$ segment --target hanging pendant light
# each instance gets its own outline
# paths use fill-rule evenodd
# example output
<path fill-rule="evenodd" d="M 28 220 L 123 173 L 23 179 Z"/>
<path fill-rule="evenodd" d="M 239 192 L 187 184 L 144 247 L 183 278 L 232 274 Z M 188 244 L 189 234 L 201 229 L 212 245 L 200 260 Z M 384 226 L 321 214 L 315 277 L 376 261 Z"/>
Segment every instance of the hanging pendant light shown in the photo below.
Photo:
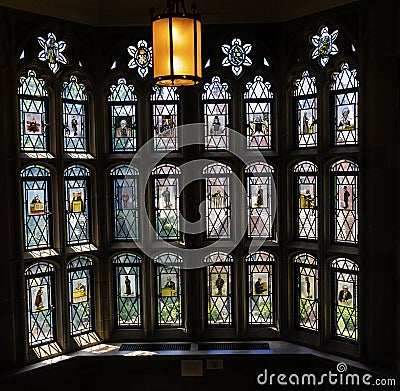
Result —
<path fill-rule="evenodd" d="M 198 84 L 202 76 L 201 49 L 201 25 L 200 16 L 193 4 L 190 13 L 186 11 L 183 0 L 168 0 L 164 13 L 154 16 L 152 14 L 153 60 L 154 82 L 160 86 L 188 86 Z"/>

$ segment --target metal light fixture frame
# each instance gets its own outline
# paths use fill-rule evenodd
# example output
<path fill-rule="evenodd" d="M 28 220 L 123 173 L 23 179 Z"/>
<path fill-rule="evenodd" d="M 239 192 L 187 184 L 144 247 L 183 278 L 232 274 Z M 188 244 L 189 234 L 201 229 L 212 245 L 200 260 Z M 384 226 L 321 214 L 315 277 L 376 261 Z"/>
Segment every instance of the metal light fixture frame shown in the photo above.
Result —
<path fill-rule="evenodd" d="M 153 61 L 154 81 L 156 85 L 163 86 L 186 86 L 195 85 L 201 82 L 202 78 L 201 45 L 201 20 L 199 12 L 194 4 L 191 7 L 191 13 L 188 13 L 184 4 L 184 0 L 167 0 L 167 5 L 162 14 L 154 15 L 154 8 L 150 9 L 153 40 Z M 179 23 L 180 19 L 193 20 L 192 34 L 193 40 L 192 47 L 185 47 L 184 56 L 182 56 L 183 50 L 178 46 L 177 41 L 181 38 L 177 32 L 177 23 Z M 184 63 L 186 60 L 186 69 L 189 61 L 193 66 L 191 72 L 180 72 L 177 63 Z M 160 72 L 156 71 L 160 68 L 158 61 L 168 61 L 169 67 L 169 72 Z M 160 36 L 160 32 L 156 38 L 155 29 L 160 28 L 164 33 L 162 43 L 156 41 Z M 181 57 L 177 60 L 176 48 L 179 48 Z M 186 31 L 189 35 L 189 26 L 185 26 Z M 160 22 L 166 19 L 168 20 L 168 27 L 165 22 Z M 164 64 L 164 68 L 168 66 Z"/>

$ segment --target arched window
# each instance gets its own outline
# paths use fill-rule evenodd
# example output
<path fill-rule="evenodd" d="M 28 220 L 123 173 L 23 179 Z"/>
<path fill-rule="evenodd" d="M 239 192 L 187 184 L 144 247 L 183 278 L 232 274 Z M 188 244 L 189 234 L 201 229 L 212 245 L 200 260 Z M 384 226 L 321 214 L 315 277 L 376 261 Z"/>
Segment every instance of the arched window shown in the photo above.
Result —
<path fill-rule="evenodd" d="M 271 253 L 264 251 L 258 251 L 248 255 L 246 258 L 248 281 L 248 321 L 249 325 L 270 325 L 274 324 L 274 307 L 273 298 L 274 276 L 274 268 L 275 258 Z"/>
<path fill-rule="evenodd" d="M 157 255 L 154 259 L 154 263 L 156 271 L 157 301 L 157 327 L 181 327 L 183 322 L 182 283 L 181 267 L 183 263 L 182 257 L 176 254 L 168 252 Z"/>
<path fill-rule="evenodd" d="M 70 261 L 67 266 L 69 293 L 69 311 L 70 333 L 71 336 L 76 336 L 93 331 L 94 320 L 94 316 L 92 294 L 92 277 L 93 279 L 92 261 L 86 256 L 80 256 Z"/>
<path fill-rule="evenodd" d="M 154 151 L 170 151 L 177 150 L 178 146 L 178 137 L 177 133 L 178 117 L 178 110 L 179 96 L 177 87 L 167 87 L 153 86 L 153 93 L 151 97 L 152 115 L 152 123 L 154 131 Z"/>
<path fill-rule="evenodd" d="M 53 243 L 52 230 L 52 212 L 50 186 L 51 182 L 51 175 L 48 169 L 40 165 L 34 165 L 26 166 L 21 172 L 22 184 L 23 216 L 24 232 L 24 244 L 25 250 L 40 249 L 51 248 Z"/>
<path fill-rule="evenodd" d="M 80 244 L 86 244 L 90 242 L 91 236 L 91 227 L 89 214 L 90 206 L 90 196 L 89 192 L 90 186 L 90 172 L 85 166 L 75 164 L 69 167 L 64 172 L 66 209 L 67 239 L 67 245 Z"/>
<path fill-rule="evenodd" d="M 264 238 L 273 239 L 275 236 L 274 224 L 275 212 L 275 189 L 273 177 L 274 170 L 272 166 L 266 163 L 260 162 L 256 162 L 249 165 L 245 168 L 248 200 L 247 207 L 248 227 L 248 236 L 252 238 Z"/>
<path fill-rule="evenodd" d="M 55 326 L 55 316 L 56 312 L 54 298 L 54 267 L 50 264 L 46 262 L 38 262 L 25 269 L 26 292 L 27 304 L 28 334 L 28 343 L 30 347 L 34 347 L 40 345 L 54 342 L 57 336 Z"/>
<path fill-rule="evenodd" d="M 141 265 L 142 261 L 140 257 L 135 254 L 129 253 L 122 253 L 113 257 L 113 265 L 115 284 L 116 289 L 115 296 L 115 325 L 120 328 L 142 327 L 142 300 L 141 277 Z"/>
<path fill-rule="evenodd" d="M 175 240 L 180 238 L 179 213 L 179 195 L 180 191 L 179 186 L 180 169 L 175 166 L 170 164 L 162 164 L 153 169 L 152 174 L 154 182 L 154 204 L 156 235 L 157 239 L 168 239 Z"/>
<path fill-rule="evenodd" d="M 294 121 L 295 127 L 295 144 L 297 148 L 313 147 L 317 147 L 318 124 L 317 97 L 316 78 L 310 76 L 308 71 L 303 71 L 300 78 L 295 80 L 293 94 L 293 108 L 295 115 Z"/>
<path fill-rule="evenodd" d="M 139 238 L 139 228 L 138 191 L 138 181 L 139 171 L 135 168 L 126 164 L 122 164 L 115 167 L 110 170 L 110 174 L 112 183 L 113 195 L 113 239 L 117 241 L 124 241 Z"/>
<path fill-rule="evenodd" d="M 19 104 L 20 142 L 21 151 L 28 152 L 49 152 L 48 125 L 49 121 L 48 104 L 48 93 L 45 87 L 45 80 L 37 78 L 35 70 L 28 70 L 27 75 L 19 77 L 18 96 Z"/>
<path fill-rule="evenodd" d="M 204 92 L 202 93 L 203 111 L 205 126 L 205 150 L 221 150 L 228 149 L 229 135 L 230 111 L 231 99 L 231 95 L 228 91 L 228 83 L 221 83 L 220 77 L 214 76 L 211 81 L 211 83 L 204 83 Z"/>
<path fill-rule="evenodd" d="M 295 284 L 295 292 L 296 298 L 295 303 L 295 326 L 304 330 L 316 332 L 319 330 L 318 320 L 319 310 L 318 287 L 318 268 L 317 259 L 313 256 L 307 253 L 296 254 L 294 258 Z"/>
<path fill-rule="evenodd" d="M 296 196 L 294 206 L 296 217 L 296 238 L 299 239 L 318 240 L 318 205 L 317 200 L 318 196 L 317 189 L 317 166 L 313 163 L 309 161 L 302 161 L 293 167 L 294 176 L 295 194 Z"/>
<path fill-rule="evenodd" d="M 87 132 L 88 126 L 88 112 L 86 88 L 84 84 L 78 82 L 77 76 L 72 75 L 68 81 L 63 82 L 62 89 L 63 124 L 64 140 L 64 152 L 88 152 L 88 136 Z"/>
<path fill-rule="evenodd" d="M 351 244 L 358 244 L 358 165 L 350 160 L 343 159 L 338 161 L 331 165 L 332 195 L 332 227 L 333 241 L 336 242 Z"/>
<path fill-rule="evenodd" d="M 206 222 L 207 238 L 231 238 L 231 214 L 230 185 L 230 177 L 232 172 L 231 168 L 224 164 L 220 163 L 212 163 L 203 168 L 203 175 L 206 179 Z"/>
<path fill-rule="evenodd" d="M 356 70 L 350 70 L 348 63 L 343 63 L 340 68 L 340 71 L 334 72 L 332 75 L 331 94 L 332 124 L 333 130 L 332 128 L 333 144 L 336 145 L 354 145 L 358 144 L 358 93 L 359 83 L 356 78 L 357 74 Z"/>
<path fill-rule="evenodd" d="M 110 94 L 108 97 L 108 103 L 109 111 L 111 140 L 112 152 L 132 152 L 136 150 L 136 141 L 137 119 L 136 111 L 137 97 L 135 93 L 135 87 L 131 84 L 127 84 L 125 78 L 119 78 L 117 85 L 110 86 Z"/>
<path fill-rule="evenodd" d="M 233 306 L 232 299 L 232 275 L 233 257 L 223 252 L 214 252 L 204 258 L 204 262 L 207 272 L 207 289 L 208 309 L 207 320 L 209 326 L 232 326 L 233 322 L 233 315 L 232 310 Z"/>
<path fill-rule="evenodd" d="M 337 258 L 331 262 L 332 299 L 333 336 L 339 339 L 343 339 L 347 341 L 358 342 L 358 297 L 359 293 L 358 288 L 358 273 L 359 269 L 357 264 L 348 258 Z"/>
<path fill-rule="evenodd" d="M 247 145 L 247 149 L 271 149 L 272 145 L 272 133 L 273 127 L 272 118 L 273 94 L 271 90 L 271 84 L 268 82 L 264 82 L 262 76 L 256 75 L 253 82 L 248 82 L 243 96 L 245 105 Z"/>

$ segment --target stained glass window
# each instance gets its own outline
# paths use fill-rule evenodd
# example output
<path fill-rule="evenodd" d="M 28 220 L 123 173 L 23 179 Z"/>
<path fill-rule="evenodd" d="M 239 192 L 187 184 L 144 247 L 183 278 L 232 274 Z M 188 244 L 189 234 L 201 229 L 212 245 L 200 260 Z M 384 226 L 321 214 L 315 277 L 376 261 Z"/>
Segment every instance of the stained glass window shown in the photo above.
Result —
<path fill-rule="evenodd" d="M 26 167 L 21 171 L 22 185 L 23 214 L 24 232 L 24 246 L 26 250 L 50 248 L 52 245 L 52 213 L 50 192 L 51 176 L 50 171 L 46 168 L 40 165 L 31 165 Z"/>
<path fill-rule="evenodd" d="M 110 86 L 110 94 L 108 98 L 110 120 L 111 122 L 110 127 L 112 143 L 112 152 L 131 152 L 136 150 L 136 133 L 137 129 L 136 116 L 136 110 L 137 98 L 133 84 L 127 85 L 125 78 L 119 78 L 117 85 Z"/>
<path fill-rule="evenodd" d="M 357 71 L 353 69 L 352 71 L 347 63 L 343 63 L 340 68 L 340 71 L 334 72 L 332 76 L 331 91 L 332 103 L 331 103 L 333 123 L 332 135 L 333 137 L 333 144 L 338 146 L 345 145 L 353 145 L 358 144 L 358 91 L 359 83 L 357 79 Z"/>
<path fill-rule="evenodd" d="M 246 122 L 247 148 L 252 149 L 270 149 L 272 145 L 271 143 L 272 129 L 272 119 L 271 115 L 273 100 L 273 94 L 271 90 L 271 84 L 268 82 L 264 82 L 262 77 L 259 75 L 254 77 L 254 81 L 246 84 L 246 90 L 244 93 L 244 98 L 246 114 Z"/>
<path fill-rule="evenodd" d="M 154 262 L 156 270 L 157 304 L 157 325 L 160 327 L 182 327 L 183 315 L 182 310 L 183 306 L 182 299 L 182 282 L 181 267 L 183 263 L 182 257 L 173 253 L 167 252 L 159 255 L 154 258 Z"/>
<path fill-rule="evenodd" d="M 244 66 L 248 66 L 252 65 L 251 59 L 247 56 L 252 48 L 252 44 L 242 44 L 241 40 L 235 37 L 232 41 L 231 45 L 225 44 L 222 45 L 222 52 L 227 56 L 223 59 L 222 64 L 224 66 L 231 66 L 232 71 L 235 76 L 239 76 L 242 72 Z"/>
<path fill-rule="evenodd" d="M 85 84 L 79 83 L 76 76 L 72 75 L 68 81 L 63 82 L 62 93 L 63 121 L 64 143 L 64 152 L 87 152 L 87 126 L 88 122 L 87 113 L 87 98 Z"/>
<path fill-rule="evenodd" d="M 142 304 L 141 273 L 141 258 L 135 254 L 129 253 L 122 253 L 113 257 L 113 263 L 115 283 L 116 290 L 115 295 L 115 307 L 116 315 L 115 323 L 119 328 L 127 327 L 129 328 L 142 326 L 141 308 Z"/>
<path fill-rule="evenodd" d="M 229 134 L 230 111 L 231 99 L 231 95 L 228 91 L 228 83 L 221 83 L 220 77 L 214 76 L 211 82 L 204 85 L 204 91 L 202 95 L 205 127 L 205 150 L 223 150 L 228 148 Z"/>
<path fill-rule="evenodd" d="M 32 70 L 28 70 L 27 75 L 19 77 L 18 96 L 19 103 L 20 143 L 21 151 L 28 152 L 43 152 L 48 151 L 48 112 L 48 94 L 45 88 L 45 80 L 36 77 L 36 72 Z"/>
<path fill-rule="evenodd" d="M 317 332 L 319 328 L 318 323 L 319 306 L 318 291 L 318 266 L 316 258 L 311 255 L 306 253 L 296 255 L 294 258 L 295 278 L 295 289 L 296 299 L 295 303 L 296 319 L 296 326 L 302 329 L 310 331 Z"/>
<path fill-rule="evenodd" d="M 54 268 L 51 264 L 42 262 L 37 262 L 25 270 L 28 327 L 28 341 L 30 347 L 52 342 L 56 340 L 55 319 L 54 286 Z"/>
<path fill-rule="evenodd" d="M 231 168 L 224 164 L 220 163 L 212 163 L 203 168 L 203 175 L 206 180 L 206 222 L 207 238 L 230 238 L 231 234 L 231 210 L 230 187 L 230 177 L 232 172 Z"/>
<path fill-rule="evenodd" d="M 233 257 L 223 252 L 215 252 L 205 257 L 204 262 L 207 268 L 207 276 L 208 310 L 207 318 L 209 326 L 231 326 L 233 322 L 233 317 L 232 310 L 233 306 L 232 299 L 232 273 Z"/>
<path fill-rule="evenodd" d="M 129 46 L 127 50 L 132 57 L 128 64 L 128 68 L 137 68 L 138 74 L 143 78 L 148 74 L 148 70 L 152 64 L 152 48 L 148 46 L 147 42 L 144 40 L 140 40 L 137 45 L 137 47 L 133 46 Z"/>
<path fill-rule="evenodd" d="M 260 162 L 249 164 L 245 169 L 247 184 L 247 196 L 248 200 L 247 204 L 248 226 L 248 236 L 254 238 L 264 238 L 273 239 L 275 235 L 274 224 L 276 205 L 275 189 L 273 177 L 274 170 L 272 166 L 266 163 Z"/>
<path fill-rule="evenodd" d="M 295 88 L 293 92 L 294 100 L 295 122 L 294 120 L 296 142 L 296 146 L 301 148 L 310 147 L 317 147 L 318 124 L 317 99 L 316 78 L 310 76 L 308 71 L 304 71 L 299 79 L 295 79 Z"/>
<path fill-rule="evenodd" d="M 92 285 L 92 278 L 93 273 L 92 268 L 92 262 L 87 256 L 79 256 L 68 263 L 67 267 L 69 292 L 69 307 L 70 335 L 75 336 L 93 331 L 93 318 Z"/>
<path fill-rule="evenodd" d="M 110 170 L 110 174 L 112 182 L 113 194 L 113 222 L 113 240 L 127 240 L 138 239 L 139 235 L 138 228 L 139 223 L 138 198 L 138 179 L 139 171 L 135 168 L 126 164 L 115 166 Z"/>
<path fill-rule="evenodd" d="M 47 39 L 42 37 L 38 37 L 38 42 L 42 49 L 38 55 L 38 59 L 42 61 L 47 61 L 49 67 L 54 74 L 59 70 L 61 64 L 67 64 L 67 59 L 63 53 L 67 47 L 67 43 L 64 41 L 57 41 L 57 37 L 54 33 L 50 32 L 48 35 Z"/>
<path fill-rule="evenodd" d="M 87 244 L 90 240 L 90 222 L 89 218 L 90 202 L 89 186 L 90 174 L 89 170 L 85 167 L 81 165 L 73 165 L 64 170 L 66 212 L 67 234 L 67 245 L 78 244 Z"/>
<path fill-rule="evenodd" d="M 358 165 L 350 160 L 342 159 L 331 165 L 332 187 L 332 195 L 333 213 L 332 224 L 333 238 L 335 242 L 354 244 L 358 244 Z"/>
<path fill-rule="evenodd" d="M 328 63 L 330 56 L 336 55 L 338 52 L 338 47 L 334 42 L 338 35 L 338 30 L 334 31 L 330 34 L 327 26 L 321 26 L 319 30 L 319 35 L 317 34 L 310 36 L 310 41 L 315 47 L 311 54 L 311 58 L 314 59 L 318 58 L 318 60 L 321 66 L 324 66 Z"/>
<path fill-rule="evenodd" d="M 180 171 L 176 166 L 169 164 L 164 164 L 156 167 L 152 172 L 154 180 L 154 199 L 155 223 L 157 239 L 179 239 L 180 235 L 179 218 L 179 179 Z"/>
<path fill-rule="evenodd" d="M 178 118 L 178 110 L 179 96 L 177 87 L 167 87 L 153 86 L 153 93 L 151 97 L 152 113 L 152 124 L 154 132 L 154 151 L 172 151 L 177 149 L 178 136 L 177 132 Z"/>
<path fill-rule="evenodd" d="M 273 267 L 275 259 L 273 255 L 268 252 L 262 251 L 258 251 L 248 255 L 246 258 L 247 271 L 248 277 L 248 323 L 251 325 L 270 325 L 274 323 L 274 313 L 273 296 L 274 276 Z"/>
<path fill-rule="evenodd" d="M 294 206 L 296 217 L 296 237 L 300 239 L 318 240 L 318 210 L 317 173 L 317 166 L 313 163 L 309 161 L 302 161 L 293 168 L 295 183 L 295 201 Z"/>
<path fill-rule="evenodd" d="M 357 264 L 349 259 L 345 258 L 339 258 L 331 262 L 332 295 L 333 325 L 333 335 L 337 338 L 352 342 L 358 342 L 358 273 L 359 269 Z"/>

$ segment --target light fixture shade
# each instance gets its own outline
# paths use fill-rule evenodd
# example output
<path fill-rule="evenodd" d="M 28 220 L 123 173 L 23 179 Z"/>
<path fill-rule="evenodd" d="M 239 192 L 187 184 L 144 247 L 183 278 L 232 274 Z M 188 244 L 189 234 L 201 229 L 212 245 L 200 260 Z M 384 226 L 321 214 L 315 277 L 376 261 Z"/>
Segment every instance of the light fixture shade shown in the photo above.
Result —
<path fill-rule="evenodd" d="M 152 17 L 153 55 L 153 62 L 154 80 L 157 85 L 164 86 L 188 86 L 196 84 L 200 82 L 202 75 L 201 50 L 201 22 L 198 14 L 189 14 L 185 12 L 180 13 L 170 10 L 166 13 Z"/>

